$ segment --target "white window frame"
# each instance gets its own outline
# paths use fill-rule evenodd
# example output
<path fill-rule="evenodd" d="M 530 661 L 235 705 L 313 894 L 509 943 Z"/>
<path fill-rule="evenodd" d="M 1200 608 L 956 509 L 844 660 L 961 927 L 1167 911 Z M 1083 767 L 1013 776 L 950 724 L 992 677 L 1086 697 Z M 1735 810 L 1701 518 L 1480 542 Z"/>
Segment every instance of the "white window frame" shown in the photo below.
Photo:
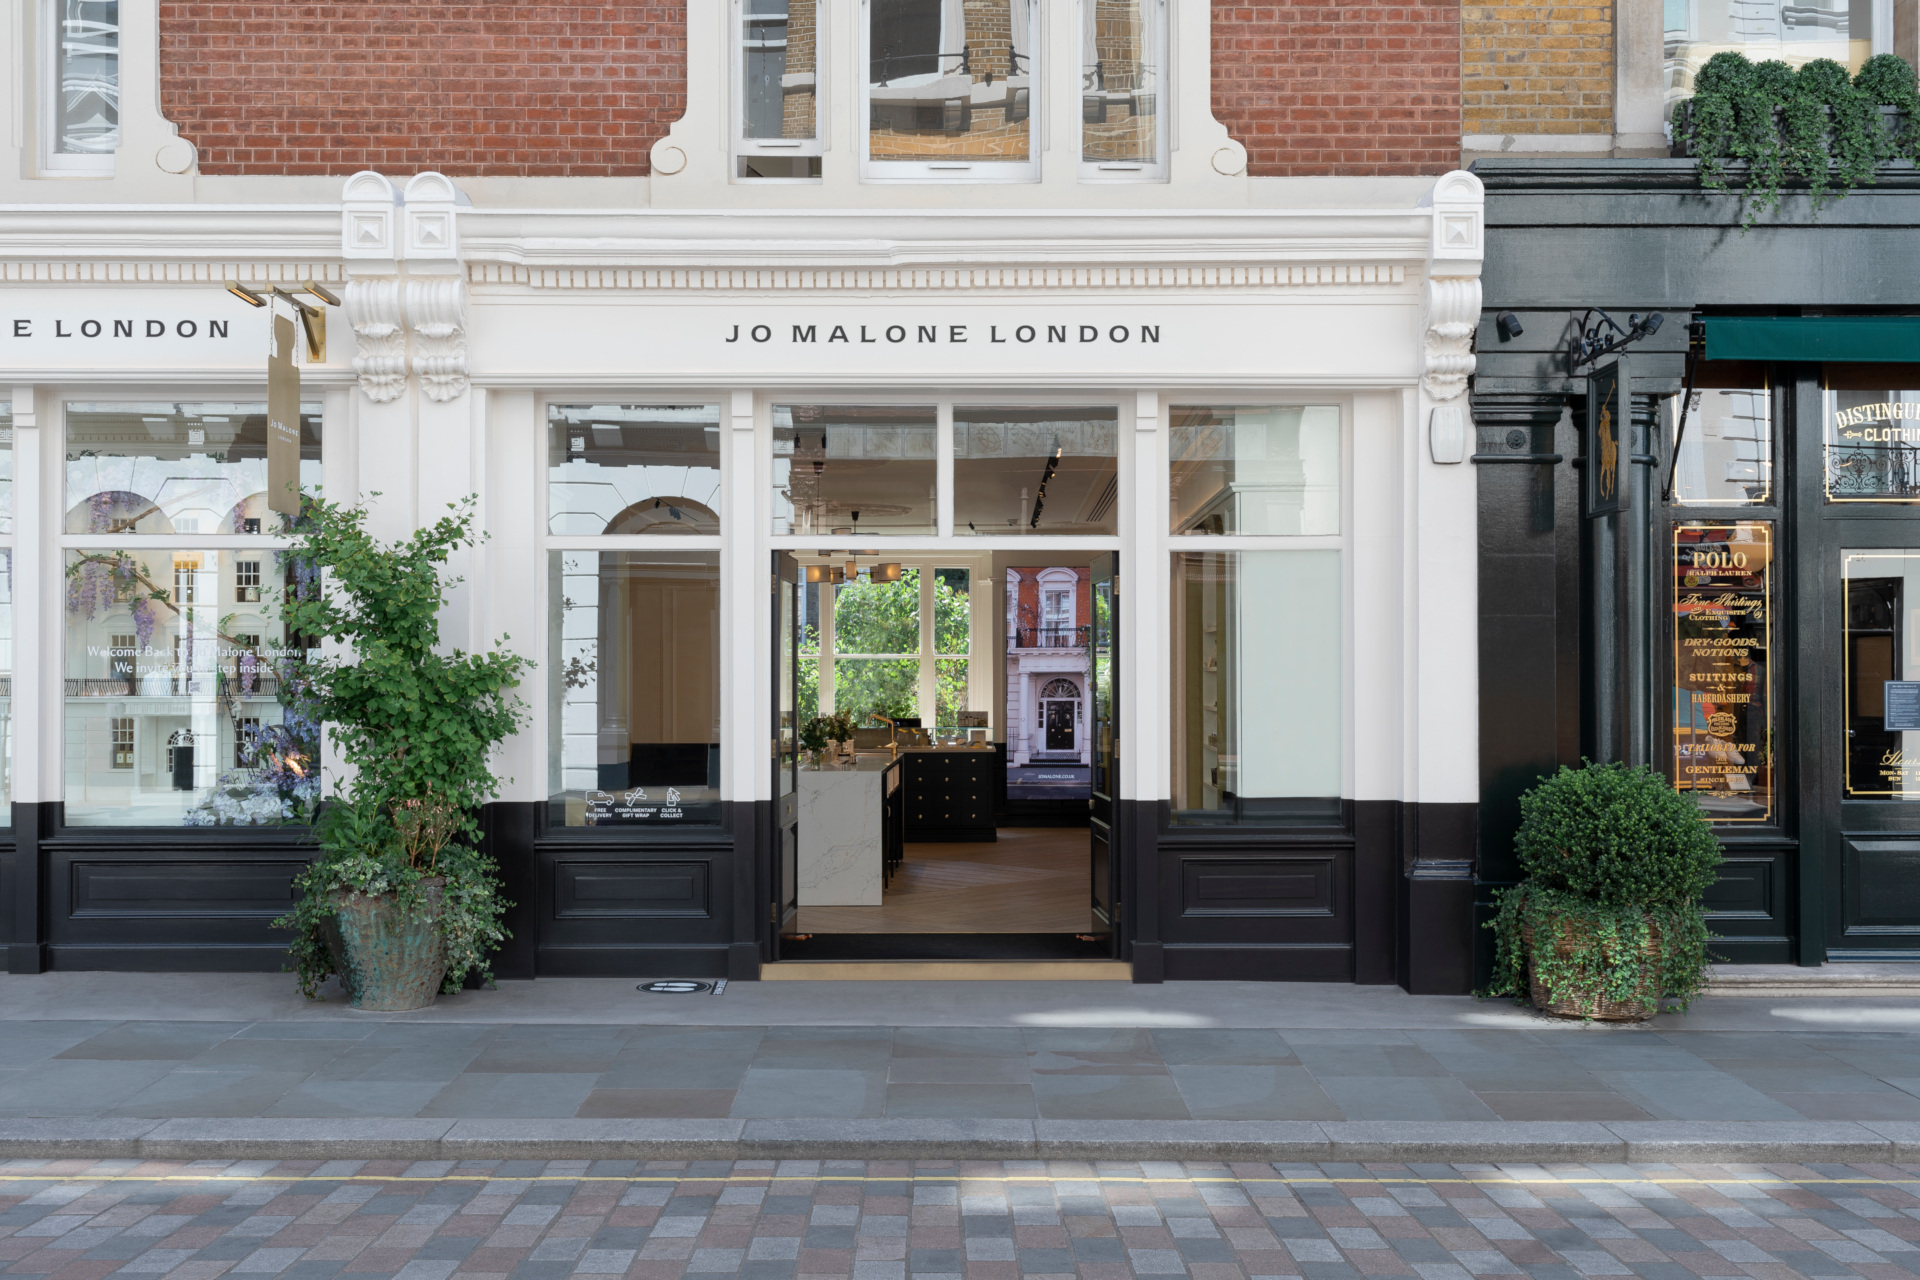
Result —
<path fill-rule="evenodd" d="M 747 0 L 729 0 L 731 64 L 733 75 L 730 113 L 733 148 L 731 171 L 734 180 L 758 185 L 771 184 L 818 185 L 820 177 L 744 177 L 739 173 L 742 158 L 759 156 L 789 158 L 818 157 L 824 153 L 825 122 L 829 68 L 827 30 L 829 7 L 825 0 L 789 0 L 789 23 L 794 6 L 811 3 L 815 6 L 814 135 L 809 139 L 755 139 L 747 137 L 746 100 L 747 77 L 745 32 Z"/>
<path fill-rule="evenodd" d="M 1086 158 L 1084 106 L 1075 111 L 1075 145 L 1081 182 L 1087 183 L 1119 183 L 1166 182 L 1169 177 L 1169 154 L 1173 107 L 1171 53 L 1172 0 L 1139 0 L 1158 15 L 1150 51 L 1156 60 L 1155 111 L 1155 156 L 1150 162 L 1091 161 Z M 1076 12 L 1075 78 L 1078 85 L 1075 98 L 1084 105 L 1086 67 L 1084 59 L 1087 28 L 1099 0 L 1081 0 Z"/>
<path fill-rule="evenodd" d="M 61 14 L 62 0 L 43 0 L 34 12 L 39 20 L 37 36 L 40 91 L 39 98 L 40 171 L 50 176 L 109 177 L 114 173 L 118 142 L 124 139 L 124 106 L 118 109 L 115 152 L 73 153 L 59 151 L 61 76 L 61 49 L 64 33 L 64 22 Z M 120 71 L 120 59 L 125 55 L 119 39 L 125 24 L 116 34 L 115 82 L 117 87 L 125 83 Z"/>
<path fill-rule="evenodd" d="M 551 820 L 549 806 L 555 793 L 552 763 L 566 729 L 551 713 L 550 673 L 559 671 L 566 655 L 553 650 L 548 614 L 552 593 L 552 561 L 554 552 L 592 553 L 647 549 L 715 553 L 720 557 L 721 630 L 715 668 L 721 673 L 719 728 L 721 739 L 719 804 L 734 803 L 741 781 L 729 763 L 729 735 L 736 731 L 727 679 L 732 648 L 741 642 L 728 631 L 729 550 L 725 536 L 735 495 L 729 489 L 731 468 L 736 465 L 729 440 L 728 393 L 710 388 L 590 388 L 573 391 L 542 392 L 533 397 L 535 457 L 533 502 L 537 543 L 535 589 L 541 620 L 540 660 L 547 663 L 536 698 L 527 695 L 538 754 L 534 770 L 542 831 L 582 831 Z M 552 506 L 550 487 L 550 407 L 585 404 L 715 406 L 719 413 L 721 486 L 720 533 L 711 535 L 567 534 L 551 532 Z M 712 831 L 712 827 L 662 828 L 669 831 Z"/>
<path fill-rule="evenodd" d="M 869 182 L 998 184 L 1040 182 L 1040 154 L 1046 143 L 1044 100 L 1052 69 L 1046 42 L 1042 0 L 1029 0 L 1029 27 L 1028 160 L 1020 162 L 941 160 L 922 161 L 874 160 L 871 156 L 871 6 L 878 0 L 863 0 L 860 6 L 857 73 L 857 141 L 862 179 Z"/>

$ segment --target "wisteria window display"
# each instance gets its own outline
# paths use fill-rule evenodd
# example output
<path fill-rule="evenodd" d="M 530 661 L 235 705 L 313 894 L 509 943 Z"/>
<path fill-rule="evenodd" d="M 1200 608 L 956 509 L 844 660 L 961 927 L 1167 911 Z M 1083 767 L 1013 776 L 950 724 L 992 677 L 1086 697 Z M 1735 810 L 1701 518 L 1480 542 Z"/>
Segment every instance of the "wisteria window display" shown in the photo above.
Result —
<path fill-rule="evenodd" d="M 169 403 L 70 403 L 66 408 L 66 532 L 71 535 L 170 534 L 274 534 L 284 532 L 284 517 L 267 509 L 266 412 L 264 404 L 211 402 Z M 300 484 L 309 490 L 321 484 L 321 406 L 302 406 Z"/>
<path fill-rule="evenodd" d="M 265 548 L 245 551 L 133 550 L 70 550 L 66 571 L 68 630 L 68 806 L 70 819 L 79 823 L 173 821 L 192 826 L 304 824 L 312 820 L 319 799 L 318 726 L 302 711 L 298 666 L 306 651 L 275 622 L 271 588 L 259 603 L 241 602 L 239 565 L 271 561 L 275 579 L 298 593 L 313 589 L 313 574 L 292 556 Z M 98 742 L 108 720 L 134 720 L 133 769 L 108 761 Z M 116 737 L 109 750 L 123 760 L 127 749 Z"/>

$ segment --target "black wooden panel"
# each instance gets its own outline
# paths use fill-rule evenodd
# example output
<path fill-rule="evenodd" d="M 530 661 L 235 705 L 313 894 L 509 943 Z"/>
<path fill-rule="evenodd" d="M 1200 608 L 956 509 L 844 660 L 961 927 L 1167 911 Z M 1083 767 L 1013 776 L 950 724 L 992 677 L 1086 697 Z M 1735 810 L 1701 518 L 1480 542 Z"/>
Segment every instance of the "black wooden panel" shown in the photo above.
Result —
<path fill-rule="evenodd" d="M 70 863 L 69 915 L 74 918 L 278 917 L 289 909 L 294 902 L 293 878 L 305 865 L 304 860 L 217 861 L 171 861 L 88 859 Z"/>
<path fill-rule="evenodd" d="M 1290 858 L 1283 861 L 1267 859 L 1187 859 L 1182 862 L 1183 881 L 1182 914 L 1188 917 L 1210 915 L 1251 916 L 1330 916 L 1334 909 L 1335 854 L 1330 853 L 1316 856 Z"/>
<path fill-rule="evenodd" d="M 1896 839 L 1845 836 L 1846 915 L 1843 925 L 1849 938 L 1863 933 L 1908 935 L 1920 943 L 1920 837 Z"/>
<path fill-rule="evenodd" d="M 1350 944 L 1302 945 L 1248 945 L 1220 947 L 1169 942 L 1164 949 L 1165 979 L 1170 980 L 1210 980 L 1351 982 L 1355 957 Z"/>
<path fill-rule="evenodd" d="M 1776 859 L 1769 857 L 1728 857 L 1722 867 L 1718 879 L 1707 890 L 1703 902 L 1712 926 L 1718 928 L 1731 920 L 1773 919 L 1776 911 Z"/>
<path fill-rule="evenodd" d="M 599 918 L 642 919 L 670 917 L 703 918 L 710 916 L 709 865 L 706 861 L 587 861 L 565 860 L 554 864 L 555 916 L 561 919 Z"/>

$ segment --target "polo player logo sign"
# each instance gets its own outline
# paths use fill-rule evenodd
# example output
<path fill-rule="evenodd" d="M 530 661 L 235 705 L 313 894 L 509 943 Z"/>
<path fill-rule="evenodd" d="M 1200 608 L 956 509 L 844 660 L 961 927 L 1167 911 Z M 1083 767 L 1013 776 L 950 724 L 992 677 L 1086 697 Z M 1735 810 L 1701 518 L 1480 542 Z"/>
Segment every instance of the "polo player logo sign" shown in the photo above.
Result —
<path fill-rule="evenodd" d="M 1622 427 L 1630 423 L 1627 413 L 1628 380 L 1623 358 L 1594 369 L 1588 376 L 1587 427 L 1586 431 L 1587 515 L 1594 516 L 1613 514 L 1626 509 L 1622 461 Z"/>

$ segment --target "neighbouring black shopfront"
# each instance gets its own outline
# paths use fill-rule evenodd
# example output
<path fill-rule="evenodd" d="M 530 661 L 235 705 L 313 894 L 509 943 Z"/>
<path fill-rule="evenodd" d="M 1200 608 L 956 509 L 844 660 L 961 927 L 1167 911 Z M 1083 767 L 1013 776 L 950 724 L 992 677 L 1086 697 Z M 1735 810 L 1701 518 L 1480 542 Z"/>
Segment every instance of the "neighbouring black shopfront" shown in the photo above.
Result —
<path fill-rule="evenodd" d="M 1511 849 L 1522 794 L 1541 774 L 1585 758 L 1650 764 L 1696 795 L 1726 849 L 1726 867 L 1708 899 L 1716 952 L 1731 962 L 1816 964 L 1840 960 L 1920 959 L 1920 252 L 1920 174 L 1903 165 L 1817 213 L 1794 194 L 1743 230 L 1741 197 L 1701 191 L 1691 160 L 1492 161 L 1473 166 L 1487 189 L 1488 251 L 1473 393 L 1479 512 L 1481 768 L 1477 921 L 1490 917 L 1493 891 L 1516 879 Z M 1598 360 L 1575 359 L 1583 337 L 1604 345 L 1641 334 Z M 1488 972 L 1492 936 L 1476 929 L 1477 973 Z M 1603 392 L 1616 370 L 1626 382 L 1612 405 Z M 1611 483 L 1619 502 L 1595 499 Z"/>

